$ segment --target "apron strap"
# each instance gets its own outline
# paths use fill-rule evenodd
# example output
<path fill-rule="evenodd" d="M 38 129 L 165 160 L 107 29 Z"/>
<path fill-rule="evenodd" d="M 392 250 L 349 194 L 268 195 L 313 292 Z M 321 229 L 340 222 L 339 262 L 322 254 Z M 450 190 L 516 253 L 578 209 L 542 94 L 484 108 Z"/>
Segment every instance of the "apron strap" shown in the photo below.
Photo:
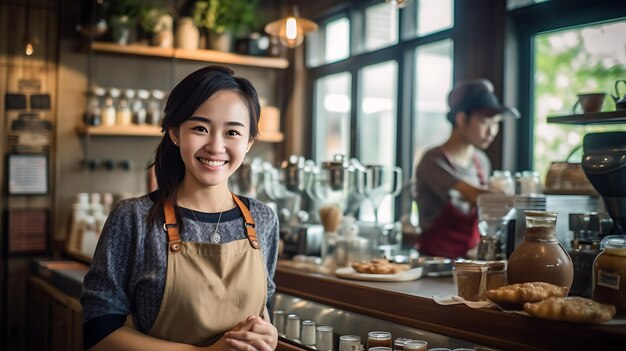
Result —
<path fill-rule="evenodd" d="M 241 211 L 243 215 L 244 219 L 244 226 L 246 233 L 246 235 L 251 245 L 255 249 L 259 249 L 260 246 L 256 236 L 255 223 L 253 218 L 249 210 L 245 205 L 239 198 L 238 196 L 233 193 L 232 195 L 233 199 Z"/>
<path fill-rule="evenodd" d="M 167 202 L 164 205 L 164 209 L 165 221 L 163 225 L 164 230 L 167 232 L 168 236 L 167 240 L 169 248 L 172 252 L 179 252 L 181 249 L 181 240 L 179 234 L 179 229 L 177 224 L 175 212 L 173 207 L 171 203 Z"/>
<path fill-rule="evenodd" d="M 179 229 L 176 220 L 175 212 L 173 207 L 168 201 L 164 206 L 165 222 L 163 226 L 168 235 L 167 241 L 169 247 L 172 252 L 179 252 L 181 249 L 181 240 L 179 234 Z M 236 194 L 232 194 L 233 199 L 241 211 L 244 218 L 244 226 L 247 238 L 254 249 L 259 249 L 260 245 L 257 239 L 254 220 L 249 210 Z"/>

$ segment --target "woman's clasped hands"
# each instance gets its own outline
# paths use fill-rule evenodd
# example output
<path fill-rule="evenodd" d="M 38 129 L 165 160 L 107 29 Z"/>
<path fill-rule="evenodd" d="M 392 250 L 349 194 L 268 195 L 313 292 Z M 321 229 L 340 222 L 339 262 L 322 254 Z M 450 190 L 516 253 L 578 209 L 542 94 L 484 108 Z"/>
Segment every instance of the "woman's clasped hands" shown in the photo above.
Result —
<path fill-rule="evenodd" d="M 259 316 L 250 316 L 244 321 L 239 323 L 230 331 L 224 334 L 224 340 L 231 350 L 244 351 L 271 351 L 276 349 L 278 338 L 278 333 L 276 328 L 269 321 L 264 319 Z"/>

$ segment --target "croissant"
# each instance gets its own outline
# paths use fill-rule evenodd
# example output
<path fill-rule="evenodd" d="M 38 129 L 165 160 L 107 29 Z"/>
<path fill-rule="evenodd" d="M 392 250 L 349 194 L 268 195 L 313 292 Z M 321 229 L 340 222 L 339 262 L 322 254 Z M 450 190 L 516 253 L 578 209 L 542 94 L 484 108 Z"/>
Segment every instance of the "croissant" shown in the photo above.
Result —
<path fill-rule="evenodd" d="M 610 320 L 615 316 L 616 310 L 615 306 L 599 303 L 590 299 L 581 297 L 551 297 L 542 301 L 534 303 L 524 303 L 524 311 L 532 316 L 547 319 L 580 323 L 602 323 Z"/>
<path fill-rule="evenodd" d="M 542 282 L 528 282 L 503 286 L 496 289 L 488 290 L 486 293 L 487 298 L 493 302 L 503 307 L 509 307 L 518 308 L 522 307 L 524 303 L 531 302 L 537 302 L 553 296 L 562 297 L 567 294 L 568 288 L 566 287 L 557 286 L 553 284 Z"/>

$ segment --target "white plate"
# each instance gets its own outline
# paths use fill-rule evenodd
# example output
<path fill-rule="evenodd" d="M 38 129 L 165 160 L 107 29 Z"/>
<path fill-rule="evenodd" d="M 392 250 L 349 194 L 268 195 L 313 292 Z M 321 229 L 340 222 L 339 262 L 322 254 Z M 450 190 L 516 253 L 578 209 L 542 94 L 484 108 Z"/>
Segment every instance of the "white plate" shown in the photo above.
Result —
<path fill-rule="evenodd" d="M 357 272 L 351 267 L 344 267 L 336 270 L 335 275 L 341 278 L 366 281 L 392 282 L 405 281 L 410 281 L 415 280 L 421 277 L 423 271 L 422 267 L 417 267 L 406 271 L 401 273 L 393 274 L 373 274 L 361 273 Z"/>

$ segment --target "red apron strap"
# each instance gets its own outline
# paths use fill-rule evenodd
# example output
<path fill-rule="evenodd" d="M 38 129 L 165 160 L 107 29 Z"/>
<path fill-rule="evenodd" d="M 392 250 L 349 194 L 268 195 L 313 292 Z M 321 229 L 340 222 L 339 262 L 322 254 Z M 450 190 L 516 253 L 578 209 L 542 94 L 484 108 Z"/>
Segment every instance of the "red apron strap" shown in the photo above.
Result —
<path fill-rule="evenodd" d="M 244 219 L 244 225 L 247 237 L 252 247 L 258 250 L 260 246 L 256 236 L 255 223 L 253 218 L 249 210 L 241 200 L 240 200 L 238 196 L 233 193 L 233 199 L 239 208 L 243 215 Z"/>
<path fill-rule="evenodd" d="M 165 221 L 163 225 L 164 230 L 167 232 L 168 236 L 167 242 L 169 247 L 172 252 L 179 252 L 181 249 L 181 240 L 179 234 L 179 230 L 176 219 L 174 208 L 170 202 L 164 202 L 164 209 Z"/>

